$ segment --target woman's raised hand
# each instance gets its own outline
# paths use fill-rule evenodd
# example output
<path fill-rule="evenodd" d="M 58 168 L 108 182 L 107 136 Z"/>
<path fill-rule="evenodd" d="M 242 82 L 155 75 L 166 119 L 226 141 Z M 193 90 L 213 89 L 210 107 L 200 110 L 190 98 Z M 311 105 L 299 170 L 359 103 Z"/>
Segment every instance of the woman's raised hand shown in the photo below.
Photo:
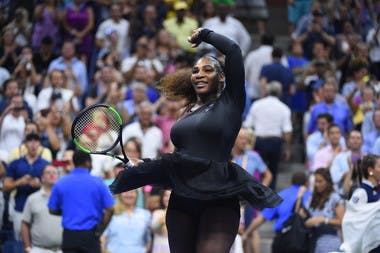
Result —
<path fill-rule="evenodd" d="M 192 46 L 193 48 L 196 47 L 202 42 L 200 38 L 200 34 L 203 29 L 204 28 L 196 28 L 198 29 L 194 29 L 192 34 L 188 37 L 188 42 L 192 43 Z"/>

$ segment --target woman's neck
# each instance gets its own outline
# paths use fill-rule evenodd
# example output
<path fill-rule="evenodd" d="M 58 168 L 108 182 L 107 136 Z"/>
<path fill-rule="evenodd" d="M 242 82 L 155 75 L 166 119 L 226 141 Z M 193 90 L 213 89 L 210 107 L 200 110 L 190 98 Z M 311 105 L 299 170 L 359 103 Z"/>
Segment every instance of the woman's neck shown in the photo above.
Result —
<path fill-rule="evenodd" d="M 210 93 L 212 94 L 199 95 L 197 96 L 197 100 L 196 105 L 199 105 L 200 106 L 205 104 L 211 101 L 212 100 L 216 99 L 217 96 L 218 95 Z"/>
<path fill-rule="evenodd" d="M 376 177 L 370 176 L 367 180 L 373 184 L 374 186 L 378 186 L 379 184 L 379 182 L 374 178 Z"/>

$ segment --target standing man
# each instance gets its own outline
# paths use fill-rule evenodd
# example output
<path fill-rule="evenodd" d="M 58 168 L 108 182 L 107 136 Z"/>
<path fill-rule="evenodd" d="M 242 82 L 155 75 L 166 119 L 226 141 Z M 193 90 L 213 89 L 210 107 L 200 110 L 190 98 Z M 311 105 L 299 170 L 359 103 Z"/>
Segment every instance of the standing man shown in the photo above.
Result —
<path fill-rule="evenodd" d="M 39 189 L 41 185 L 40 180 L 43 168 L 48 164 L 48 161 L 42 159 L 39 152 L 41 144 L 39 135 L 35 133 L 30 133 L 25 138 L 25 143 L 27 151 L 27 155 L 15 160 L 9 164 L 4 182 L 4 186 L 3 188 L 4 192 L 10 193 L 11 191 L 16 190 L 14 211 L 12 214 L 15 236 L 16 240 L 21 240 L 21 228 L 22 214 L 27 197 Z"/>
<path fill-rule="evenodd" d="M 62 249 L 64 253 L 100 253 L 100 236 L 108 224 L 112 216 L 114 200 L 111 194 L 101 178 L 90 175 L 91 165 L 91 159 L 90 155 L 79 150 L 75 150 L 73 156 L 73 160 L 75 168 L 68 174 L 60 179 L 54 186 L 48 202 L 49 212 L 55 215 L 62 215 L 63 236 Z"/>
<path fill-rule="evenodd" d="M 283 141 L 285 141 L 285 148 L 284 152 L 286 161 L 290 159 L 290 152 L 292 136 L 291 111 L 288 106 L 279 100 L 282 92 L 282 86 L 278 81 L 274 81 L 267 84 L 266 91 L 267 96 L 258 100 L 253 103 L 243 124 L 246 127 L 252 127 L 255 131 L 256 139 L 255 150 L 260 154 L 264 161 L 268 166 L 272 173 L 273 177 L 270 187 L 273 189 L 275 188 L 278 165 L 281 158 Z"/>
<path fill-rule="evenodd" d="M 21 229 L 22 238 L 25 248 L 25 253 L 61 253 L 62 234 L 61 221 L 60 217 L 49 214 L 47 206 L 49 195 L 50 197 L 51 190 L 58 178 L 58 171 L 53 165 L 47 165 L 43 170 L 41 179 L 42 185 L 39 191 L 36 192 L 29 196 L 24 207 Z"/>

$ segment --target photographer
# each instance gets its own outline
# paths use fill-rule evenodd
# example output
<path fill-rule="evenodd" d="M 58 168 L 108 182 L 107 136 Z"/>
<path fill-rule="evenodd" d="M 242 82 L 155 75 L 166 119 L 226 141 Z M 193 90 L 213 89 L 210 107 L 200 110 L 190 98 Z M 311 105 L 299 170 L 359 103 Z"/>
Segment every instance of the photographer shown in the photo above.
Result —
<path fill-rule="evenodd" d="M 312 59 L 312 50 L 314 43 L 318 41 L 322 41 L 330 46 L 335 46 L 335 41 L 334 34 L 333 30 L 328 27 L 323 25 L 323 15 L 322 11 L 318 10 L 312 11 L 313 17 L 311 24 L 307 28 L 306 30 L 302 31 L 300 35 L 295 40 L 303 44 L 304 50 L 304 56 L 310 60 Z"/>
<path fill-rule="evenodd" d="M 23 99 L 21 95 L 14 95 L 11 99 L 9 105 L 0 116 L 0 149 L 8 152 L 14 148 L 15 148 L 21 144 L 24 137 L 25 122 L 28 118 L 28 113 L 26 108 L 23 103 Z"/>
<path fill-rule="evenodd" d="M 28 103 L 31 107 L 34 113 L 36 110 L 36 96 L 38 93 L 40 88 L 39 86 L 41 82 L 41 75 L 37 73 L 35 67 L 33 63 L 33 55 L 32 50 L 29 46 L 25 46 L 22 50 L 16 67 L 12 75 L 12 77 L 18 81 L 21 90 L 24 95 Z"/>

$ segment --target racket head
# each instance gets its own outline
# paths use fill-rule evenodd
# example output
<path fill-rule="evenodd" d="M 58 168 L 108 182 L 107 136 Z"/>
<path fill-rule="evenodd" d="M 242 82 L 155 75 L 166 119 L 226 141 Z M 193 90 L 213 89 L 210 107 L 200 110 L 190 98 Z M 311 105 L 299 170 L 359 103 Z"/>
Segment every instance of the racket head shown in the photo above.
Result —
<path fill-rule="evenodd" d="M 73 141 L 76 146 L 84 152 L 94 154 L 105 154 L 115 148 L 119 141 L 120 143 L 123 123 L 122 119 L 118 112 L 113 107 L 102 104 L 97 104 L 88 107 L 82 110 L 73 121 L 71 131 Z"/>

